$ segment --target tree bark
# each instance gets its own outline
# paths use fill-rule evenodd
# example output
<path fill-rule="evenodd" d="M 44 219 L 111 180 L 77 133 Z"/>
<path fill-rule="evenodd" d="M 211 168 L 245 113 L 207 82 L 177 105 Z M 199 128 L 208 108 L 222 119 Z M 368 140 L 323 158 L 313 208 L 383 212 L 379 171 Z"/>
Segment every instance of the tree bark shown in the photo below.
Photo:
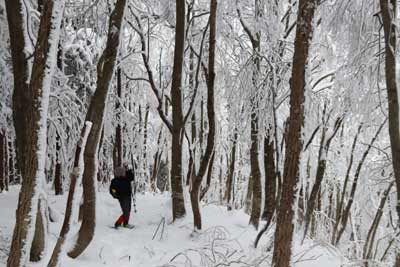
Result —
<path fill-rule="evenodd" d="M 275 170 L 274 147 L 274 142 L 272 136 L 268 132 L 264 142 L 264 157 L 265 179 L 265 197 L 264 210 L 262 216 L 267 222 L 271 220 L 275 210 L 276 202 L 276 174 Z"/>
<path fill-rule="evenodd" d="M 217 0 L 210 0 L 210 19 L 209 49 L 208 68 L 208 72 L 206 76 L 207 80 L 207 102 L 208 132 L 206 147 L 205 151 L 200 163 L 199 169 L 192 181 L 192 188 L 190 195 L 194 219 L 194 225 L 195 229 L 202 229 L 202 224 L 199 206 L 199 196 L 202 180 L 208 168 L 212 168 L 212 164 L 210 164 L 214 150 L 215 136 L 215 120 L 214 97 L 215 69 L 215 56 L 216 34 Z"/>
<path fill-rule="evenodd" d="M 8 166 L 8 174 L 9 182 L 16 183 L 16 171 L 14 165 L 14 152 L 13 154 L 14 148 L 14 142 L 12 142 L 11 139 L 8 143 L 8 153 L 9 157 Z"/>
<path fill-rule="evenodd" d="M 397 203 L 396 208 L 399 222 L 400 220 L 400 146 L 399 111 L 398 86 L 396 80 L 396 58 L 398 46 L 397 41 L 396 17 L 397 11 L 397 0 L 380 0 L 380 4 L 382 17 L 385 40 L 385 69 L 386 85 L 388 97 L 389 121 L 389 132 L 392 156 L 392 161 L 397 193 Z M 400 252 L 397 252 L 396 266 L 400 266 Z"/>
<path fill-rule="evenodd" d="M 122 100 L 122 92 L 121 69 L 119 66 L 117 69 L 117 93 L 116 108 L 115 106 L 117 113 L 117 121 L 116 119 L 117 124 L 115 136 L 114 153 L 114 167 L 122 166 L 122 157 L 123 153 L 122 148 L 123 141 L 122 140 L 122 130 L 121 123 L 122 125 L 121 107 L 120 103 Z"/>
<path fill-rule="evenodd" d="M 61 159 L 60 156 L 61 152 L 60 137 L 58 133 L 57 132 L 56 142 L 56 146 L 55 173 L 54 181 L 55 195 L 62 195 L 63 193 L 63 188 L 62 169 Z"/>
<path fill-rule="evenodd" d="M 290 99 L 290 110 L 289 123 L 286 143 L 282 194 L 280 199 L 280 203 L 277 218 L 272 266 L 277 267 L 290 267 L 293 232 L 294 228 L 293 221 L 293 217 L 294 213 L 293 208 L 298 177 L 300 155 L 302 148 L 301 135 L 301 131 L 304 120 L 304 105 L 305 96 L 304 94 L 306 81 L 305 73 L 307 65 L 310 44 L 313 31 L 312 22 L 317 5 L 317 0 L 300 0 L 299 4 L 293 61 L 292 68 L 292 75 L 290 83 L 291 92 Z"/>
<path fill-rule="evenodd" d="M 41 157 L 38 152 L 45 153 L 46 149 L 47 117 L 47 112 L 50 90 L 50 83 L 55 64 L 53 59 L 56 55 L 61 21 L 65 2 L 48 0 L 44 4 L 39 26 L 39 30 L 35 49 L 30 82 L 28 83 L 28 61 L 24 50 L 26 45 L 24 37 L 24 17 L 21 13 L 22 5 L 20 1 L 7 1 L 6 6 L 10 32 L 10 39 L 14 73 L 13 113 L 17 140 L 17 162 L 23 179 L 16 214 L 16 220 L 10 252 L 7 263 L 7 267 L 23 266 L 27 264 L 32 246 L 33 236 L 32 231 L 36 225 L 41 226 L 37 222 L 39 188 L 44 182 L 41 178 L 44 174 L 45 156 Z"/>
<path fill-rule="evenodd" d="M 47 267 L 55 267 L 59 264 L 60 254 L 62 252 L 62 248 L 69 232 L 72 220 L 72 213 L 73 207 L 78 206 L 77 199 L 78 199 L 75 195 L 75 193 L 77 186 L 81 181 L 78 181 L 82 174 L 76 175 L 76 173 L 72 173 L 70 177 L 70 183 L 66 206 L 64 219 L 62 227 L 60 233 L 48 264 Z M 75 152 L 74 164 L 74 168 L 78 168 L 80 161 L 83 161 L 83 151 L 85 147 L 87 138 L 91 127 L 91 125 L 86 123 L 82 131 L 82 134 Z"/>
<path fill-rule="evenodd" d="M 317 171 L 314 185 L 313 185 L 308 202 L 307 209 L 305 217 L 305 227 L 303 241 L 307 234 L 308 228 L 310 224 L 314 210 L 319 194 L 321 194 L 321 187 L 323 179 L 325 174 L 327 158 L 328 153 L 331 142 L 335 136 L 339 129 L 342 122 L 342 118 L 338 118 L 335 123 L 332 135 L 327 137 L 326 135 L 327 127 L 323 127 L 322 133 L 318 159 Z M 326 137 L 328 139 L 325 141 Z"/>
<path fill-rule="evenodd" d="M 5 159 L 4 166 L 4 190 L 8 191 L 9 189 L 10 174 L 9 167 L 9 159 L 11 156 L 9 150 L 9 142 L 7 136 L 7 132 L 5 135 L 4 154 Z"/>
<path fill-rule="evenodd" d="M 39 262 L 41 259 L 43 255 L 42 254 L 45 248 L 45 230 L 46 232 L 45 225 L 45 219 L 41 211 L 43 210 L 44 200 L 39 198 L 38 205 L 38 209 L 36 219 L 36 223 L 34 237 L 32 242 L 32 246 L 30 252 L 30 261 L 35 262 Z"/>
<path fill-rule="evenodd" d="M 226 183 L 226 188 L 224 196 L 224 200 L 226 201 L 228 211 L 232 209 L 231 204 L 230 205 L 233 186 L 233 179 L 235 171 L 236 153 L 237 142 L 238 134 L 235 128 L 233 141 L 229 167 Z"/>
<path fill-rule="evenodd" d="M 375 240 L 375 236 L 382 216 L 383 214 L 383 210 L 387 199 L 389 195 L 390 191 L 393 186 L 394 182 L 391 182 L 388 187 L 383 193 L 377 210 L 373 221 L 370 228 L 369 229 L 365 243 L 363 249 L 363 260 L 367 260 L 371 259 L 372 253 L 372 248 Z"/>
<path fill-rule="evenodd" d="M 341 197 L 340 194 L 340 190 L 338 190 L 336 214 L 334 222 L 334 224 L 332 232 L 331 243 L 333 244 L 335 243 L 337 231 L 343 214 L 343 210 L 345 194 L 350 175 L 350 173 L 353 163 L 354 157 L 354 153 L 358 138 L 362 128 L 362 122 L 359 126 L 356 134 L 353 141 L 351 150 L 350 155 L 349 163 L 346 171 L 346 175 L 344 180 L 342 192 Z"/>
<path fill-rule="evenodd" d="M 5 150 L 5 135 L 3 130 L 1 128 L 0 131 L 0 194 L 5 188 L 5 163 L 7 160 Z"/>
<path fill-rule="evenodd" d="M 341 217 L 341 222 L 340 224 L 341 226 L 339 230 L 335 241 L 336 246 L 339 242 L 346 228 L 350 215 L 350 211 L 353 203 L 356 190 L 358 185 L 358 181 L 361 173 L 361 170 L 368 155 L 371 148 L 378 137 L 383 127 L 386 123 L 386 119 L 380 126 L 375 134 L 375 136 L 371 139 L 370 143 L 367 148 L 364 152 L 355 172 L 353 181 L 350 193 L 349 199 Z M 344 191 L 343 194 L 345 193 Z"/>
<path fill-rule="evenodd" d="M 126 0 L 118 0 L 110 16 L 107 41 L 106 46 L 101 56 L 97 65 L 97 88 L 92 98 L 85 121 L 92 122 L 92 127 L 88 137 L 84 152 L 84 171 L 82 180 L 83 188 L 83 205 L 81 206 L 82 212 L 82 222 L 75 245 L 67 254 L 72 258 L 78 257 L 87 247 L 93 239 L 96 219 L 96 188 L 97 166 L 99 141 L 103 124 L 103 118 L 107 97 L 111 83 L 119 47 L 122 23 L 126 4 Z"/>
<path fill-rule="evenodd" d="M 181 86 L 185 37 L 185 0 L 176 0 L 176 27 L 175 40 L 174 61 L 172 77 L 171 93 L 172 111 L 172 134 L 171 157 L 171 181 L 172 203 L 173 220 L 174 220 L 184 217 L 186 213 L 184 202 L 182 179 L 182 145 L 183 123 L 182 98 L 182 90 Z"/>

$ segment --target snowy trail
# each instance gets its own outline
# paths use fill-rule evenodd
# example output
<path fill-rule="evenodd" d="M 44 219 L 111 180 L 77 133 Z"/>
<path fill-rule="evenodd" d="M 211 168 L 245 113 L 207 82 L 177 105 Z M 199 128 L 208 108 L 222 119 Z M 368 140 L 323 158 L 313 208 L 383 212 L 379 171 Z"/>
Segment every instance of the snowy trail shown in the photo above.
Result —
<path fill-rule="evenodd" d="M 263 238 L 259 249 L 255 250 L 251 247 L 257 232 L 248 226 L 248 216 L 241 211 L 226 211 L 225 207 L 214 205 L 205 205 L 202 210 L 204 229 L 201 234 L 193 234 L 191 208 L 187 206 L 188 215 L 183 219 L 171 225 L 171 204 L 169 195 L 153 194 L 148 193 L 144 195 L 138 194 L 137 199 L 137 213 L 131 212 L 131 223 L 135 225 L 135 229 L 112 229 L 111 227 L 120 213 L 119 203 L 106 192 L 101 191 L 98 195 L 97 206 L 97 222 L 94 240 L 85 252 L 76 260 L 64 258 L 62 266 L 73 267 L 95 267 L 102 266 L 137 267 L 142 266 L 147 267 L 167 265 L 174 256 L 174 260 L 169 266 L 183 266 L 190 262 L 195 266 L 205 266 L 204 261 L 208 257 L 212 258 L 213 254 L 210 248 L 214 246 L 213 251 L 228 255 L 233 254 L 227 261 L 240 259 L 243 263 L 230 266 L 243 266 L 257 258 L 262 258 L 268 241 L 267 237 Z M 18 195 L 17 188 L 13 188 L 9 194 L 0 194 L 0 205 L 1 209 L 0 224 L 0 266 L 5 266 L 6 254 L 4 250 L 8 247 L 13 228 L 15 211 Z M 317 246 L 311 250 L 307 249 L 313 245 L 310 244 L 295 248 L 295 257 L 299 262 L 293 265 L 297 267 L 339 267 L 341 263 L 340 259 L 327 249 Z M 52 195 L 48 197 L 50 204 L 58 214 L 58 222 L 50 224 L 49 249 L 53 247 L 60 229 L 63 217 L 66 196 L 56 196 Z M 47 263 L 50 252 L 48 252 L 43 262 L 31 265 L 32 267 L 43 266 Z M 164 232 L 161 225 L 156 237 L 152 240 L 158 226 L 165 217 Z M 260 266 L 269 266 L 267 258 Z"/>

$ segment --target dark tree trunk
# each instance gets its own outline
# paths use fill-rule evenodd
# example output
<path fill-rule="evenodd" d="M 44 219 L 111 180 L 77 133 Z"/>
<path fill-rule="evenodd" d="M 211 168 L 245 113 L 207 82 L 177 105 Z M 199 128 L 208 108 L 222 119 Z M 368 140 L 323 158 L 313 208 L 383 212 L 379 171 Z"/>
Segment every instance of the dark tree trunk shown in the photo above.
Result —
<path fill-rule="evenodd" d="M 117 124 L 115 137 L 114 152 L 114 167 L 122 166 L 122 157 L 123 153 L 122 144 L 123 144 L 122 137 L 122 126 L 121 128 L 122 123 L 121 108 L 120 102 L 122 101 L 122 92 L 121 69 L 119 66 L 117 69 L 117 96 L 116 105 L 115 107 L 117 111 Z"/>
<path fill-rule="evenodd" d="M 327 131 L 327 127 L 323 127 L 318 159 L 317 171 L 316 175 L 315 182 L 312 188 L 310 196 L 308 202 L 307 209 L 305 217 L 305 227 L 303 239 L 305 238 L 308 230 L 309 224 L 310 224 L 316 203 L 317 198 L 321 193 L 320 191 L 326 168 L 327 156 L 329 150 L 330 144 L 333 139 L 338 131 L 342 122 L 342 118 L 338 118 L 335 123 L 332 136 L 326 137 L 326 133 Z M 325 141 L 326 138 L 329 139 Z"/>
<path fill-rule="evenodd" d="M 234 136 L 230 158 L 230 162 L 228 172 L 226 183 L 226 188 L 224 196 L 224 200 L 226 201 L 228 210 L 231 210 L 231 205 L 230 205 L 232 193 L 233 185 L 233 180 L 235 169 L 235 164 L 237 140 L 238 136 L 236 129 L 235 128 L 234 135 Z"/>
<path fill-rule="evenodd" d="M 392 156 L 392 160 L 395 179 L 397 192 L 397 210 L 398 218 L 400 221 L 400 143 L 399 120 L 399 111 L 398 86 L 396 80 L 396 53 L 398 49 L 397 40 L 396 18 L 394 14 L 397 14 L 397 0 L 380 0 L 380 4 L 385 38 L 385 70 L 386 84 L 388 97 L 389 119 L 389 132 Z M 398 262 L 400 266 L 400 253 L 398 253 Z"/>
<path fill-rule="evenodd" d="M 304 105 L 305 96 L 304 94 L 306 81 L 305 72 L 307 65 L 310 44 L 313 31 L 312 22 L 317 5 L 317 0 L 300 0 L 299 4 L 293 61 L 292 68 L 292 75 L 290 83 L 291 92 L 290 99 L 290 112 L 286 146 L 282 192 L 277 218 L 272 266 L 277 267 L 289 267 L 291 259 L 293 231 L 294 230 L 293 219 L 294 212 L 293 208 L 298 177 L 300 155 L 302 148 L 301 135 L 301 131 L 304 120 Z"/>
<path fill-rule="evenodd" d="M 386 202 L 389 195 L 390 191 L 394 184 L 394 182 L 391 182 L 388 187 L 383 193 L 380 202 L 373 221 L 369 230 L 367 236 L 363 249 L 363 260 L 368 260 L 372 258 L 372 248 L 374 244 L 376 232 L 377 232 L 380 221 L 383 214 L 383 210 Z"/>
<path fill-rule="evenodd" d="M 162 133 L 163 132 L 162 129 L 161 129 L 158 136 L 157 143 L 157 150 L 154 156 L 154 160 L 152 172 L 150 181 L 151 183 L 151 189 L 154 193 L 155 192 L 157 187 L 157 183 L 156 179 L 158 175 L 159 169 L 162 153 L 161 147 Z"/>
<path fill-rule="evenodd" d="M 39 198 L 38 205 L 38 210 L 36 218 L 36 224 L 34 236 L 32 243 L 32 247 L 30 253 L 30 261 L 35 262 L 37 262 L 41 260 L 42 256 L 42 252 L 44 251 L 45 247 L 45 220 L 44 215 L 41 211 L 43 210 L 44 200 L 40 199 Z"/>
<path fill-rule="evenodd" d="M 54 267 L 58 266 L 59 262 L 61 249 L 65 241 L 71 225 L 72 220 L 71 215 L 72 217 L 72 212 L 74 205 L 79 205 L 79 203 L 74 203 L 74 197 L 76 188 L 80 181 L 77 181 L 79 175 L 75 173 L 70 175 L 70 182 L 68 195 L 64 219 L 60 233 L 48 264 L 47 267 Z M 81 137 L 75 152 L 74 163 L 74 168 L 78 168 L 80 159 L 82 161 L 83 154 L 83 150 L 85 146 L 86 142 L 91 126 L 86 123 L 81 133 Z"/>
<path fill-rule="evenodd" d="M 186 213 L 184 202 L 182 179 L 182 145 L 183 123 L 182 98 L 182 90 L 181 86 L 185 38 L 185 0 L 176 0 L 176 27 L 175 40 L 174 63 L 173 67 L 171 91 L 172 113 L 172 123 L 171 168 L 171 183 L 173 220 L 174 220 L 184 217 Z"/>
<path fill-rule="evenodd" d="M 4 190 L 8 191 L 9 189 L 10 172 L 9 169 L 9 159 L 11 156 L 9 150 L 9 142 L 7 136 L 7 132 L 5 136 L 4 153 L 5 160 L 4 163 Z"/>
<path fill-rule="evenodd" d="M 68 255 L 73 258 L 78 257 L 87 247 L 93 239 L 96 219 L 96 186 L 97 168 L 96 163 L 98 155 L 99 140 L 103 126 L 103 117 L 107 97 L 112 80 L 113 75 L 120 42 L 121 28 L 126 4 L 126 0 L 118 0 L 115 5 L 114 9 L 111 13 L 106 46 L 101 56 L 97 65 L 97 88 L 92 98 L 85 121 L 91 122 L 92 126 L 87 141 L 84 152 L 84 169 L 82 181 L 83 187 L 83 204 L 81 208 L 83 216 L 81 225 L 75 245 Z"/>
<path fill-rule="evenodd" d="M 361 123 L 354 138 L 352 145 L 349 162 L 346 172 L 346 175 L 344 181 L 341 195 L 340 196 L 340 191 L 338 189 L 338 199 L 337 203 L 336 214 L 333 227 L 331 241 L 332 244 L 335 244 L 336 237 L 338 228 L 342 217 L 344 203 L 345 193 L 347 189 L 347 185 L 350 177 L 350 173 L 353 163 L 354 157 L 354 153 L 356 146 L 359 134 L 360 134 L 362 128 L 362 124 Z"/>
<path fill-rule="evenodd" d="M 262 216 L 267 222 L 271 220 L 275 210 L 276 202 L 276 174 L 275 170 L 274 147 L 274 142 L 272 137 L 268 132 L 264 142 L 264 157 L 265 179 L 265 197 L 264 210 Z"/>
<path fill-rule="evenodd" d="M 0 194 L 5 188 L 5 163 L 7 160 L 5 150 L 5 135 L 3 130 L 1 128 L 0 131 Z"/>
<path fill-rule="evenodd" d="M 350 216 L 350 214 L 351 208 L 353 203 L 356 190 L 358 186 L 358 183 L 362 168 L 369 153 L 369 152 L 380 133 L 386 123 L 386 119 L 380 126 L 371 141 L 367 148 L 364 152 L 355 172 L 353 181 L 350 193 L 349 199 L 345 208 L 342 213 L 340 226 L 341 226 L 339 230 L 335 241 L 335 245 L 337 245 L 338 244 L 347 225 L 348 220 Z M 344 191 L 343 194 L 345 193 Z"/>
<path fill-rule="evenodd" d="M 8 166 L 8 174 L 9 182 L 12 183 L 16 183 L 16 173 L 14 161 L 14 142 L 12 142 L 11 139 L 8 143 L 8 153 L 9 157 Z"/>
<path fill-rule="evenodd" d="M 56 157 L 55 174 L 54 181 L 55 195 L 62 195 L 63 193 L 63 188 L 62 169 L 61 158 L 60 156 L 61 152 L 60 137 L 57 132 L 56 143 Z"/>
<path fill-rule="evenodd" d="M 14 123 L 17 139 L 17 160 L 22 179 L 22 183 L 16 215 L 16 220 L 10 252 L 7 263 L 7 267 L 25 266 L 29 259 L 29 253 L 32 247 L 38 253 L 40 242 L 32 244 L 33 238 L 28 233 L 34 229 L 42 226 L 37 215 L 39 196 L 36 192 L 40 183 L 40 174 L 44 174 L 44 158 L 38 157 L 38 151 L 46 151 L 47 109 L 50 88 L 45 87 L 50 83 L 54 65 L 50 59 L 56 55 L 61 20 L 64 6 L 63 1 L 55 1 L 49 0 L 44 3 L 43 10 L 41 15 L 31 74 L 31 81 L 28 82 L 28 61 L 24 51 L 25 47 L 25 27 L 21 13 L 22 7 L 20 1 L 7 1 L 6 4 L 9 26 L 11 50 L 14 74 L 13 111 Z"/>
<path fill-rule="evenodd" d="M 208 168 L 206 182 L 206 186 L 203 188 L 202 188 L 200 196 L 200 202 L 204 198 L 210 187 L 211 183 L 213 168 L 215 157 L 215 152 L 213 152 L 213 153 L 210 160 Z"/>
<path fill-rule="evenodd" d="M 193 178 L 192 184 L 192 188 L 190 195 L 194 219 L 194 225 L 195 229 L 202 229 L 202 224 L 199 206 L 199 196 L 202 180 L 208 168 L 212 168 L 212 164 L 210 164 L 214 150 L 215 136 L 215 120 L 214 97 L 215 68 L 215 56 L 216 34 L 217 0 L 210 0 L 210 23 L 209 46 L 208 72 L 207 75 L 207 102 L 208 128 L 208 132 L 206 148 L 201 160 L 198 172 L 196 174 Z"/>

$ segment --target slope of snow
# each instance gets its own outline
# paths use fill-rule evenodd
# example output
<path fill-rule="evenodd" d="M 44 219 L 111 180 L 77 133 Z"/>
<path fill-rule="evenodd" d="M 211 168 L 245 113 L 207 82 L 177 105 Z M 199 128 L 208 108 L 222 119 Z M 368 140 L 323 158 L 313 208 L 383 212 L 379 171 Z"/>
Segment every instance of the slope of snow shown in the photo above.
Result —
<path fill-rule="evenodd" d="M 75 267 L 82 267 L 117 266 L 121 267 L 184 266 L 215 266 L 219 263 L 236 263 L 229 266 L 270 266 L 271 252 L 265 252 L 271 247 L 269 243 L 271 239 L 267 234 L 262 240 L 258 249 L 253 249 L 252 244 L 257 232 L 248 225 L 249 216 L 241 211 L 227 211 L 225 207 L 214 205 L 204 205 L 202 210 L 204 231 L 193 233 L 192 220 L 189 204 L 187 208 L 188 213 L 187 217 L 171 225 L 171 202 L 168 194 L 137 194 L 137 213 L 131 212 L 131 222 L 135 225 L 135 229 L 113 229 L 112 225 L 120 213 L 118 202 L 109 195 L 106 189 L 102 189 L 98 194 L 98 212 L 95 237 L 88 249 L 76 260 L 64 258 L 62 266 Z M 308 241 L 302 247 L 296 240 L 294 250 L 294 267 L 339 267 L 342 263 L 340 257 L 336 256 L 334 251 Z M 2 216 L 0 216 L 0 266 L 5 266 L 6 256 L 12 233 L 18 194 L 18 187 L 12 187 L 10 193 L 0 194 L 0 204 Z M 56 196 L 49 194 L 49 202 L 53 212 L 58 218 L 57 222 L 50 224 L 50 243 L 48 247 L 52 250 L 61 226 L 64 211 L 66 196 Z M 48 252 L 44 260 L 31 266 L 46 266 L 49 257 L 52 252 Z"/>

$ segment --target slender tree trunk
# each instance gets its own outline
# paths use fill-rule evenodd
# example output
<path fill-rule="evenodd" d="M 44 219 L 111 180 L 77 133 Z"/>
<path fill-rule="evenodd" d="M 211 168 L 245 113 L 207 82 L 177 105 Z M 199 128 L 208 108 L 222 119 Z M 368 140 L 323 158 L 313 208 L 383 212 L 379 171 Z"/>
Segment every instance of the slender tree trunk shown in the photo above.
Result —
<path fill-rule="evenodd" d="M 24 25 L 24 17 L 21 13 L 22 5 L 21 1 L 7 1 L 6 4 L 10 33 L 11 52 L 13 61 L 14 77 L 13 110 L 16 133 L 18 141 L 17 146 L 18 165 L 23 178 L 16 215 L 16 220 L 10 252 L 7 263 L 7 267 L 26 266 L 29 259 L 29 253 L 36 244 L 32 246 L 33 236 L 32 232 L 38 224 L 37 219 L 39 196 L 39 191 L 44 182 L 41 178 L 44 174 L 45 157 L 40 157 L 38 152 L 45 153 L 46 149 L 47 127 L 47 112 L 50 90 L 50 83 L 55 64 L 53 59 L 56 55 L 60 28 L 64 5 L 63 1 L 57 1 L 48 0 L 44 4 L 39 26 L 39 30 L 35 49 L 30 82 L 28 84 L 28 67 L 25 52 Z"/>
<path fill-rule="evenodd" d="M 347 185 L 349 180 L 351 168 L 352 168 L 354 156 L 354 153 L 358 138 L 362 128 L 362 124 L 361 123 L 354 138 L 351 150 L 349 162 L 344 181 L 343 186 L 342 193 L 340 196 L 340 192 L 338 189 L 338 201 L 336 210 L 336 214 L 333 227 L 331 241 L 332 244 L 335 244 L 336 237 L 338 228 L 343 214 L 343 209 L 344 203 L 345 193 L 347 189 Z"/>
<path fill-rule="evenodd" d="M 160 163 L 161 159 L 162 152 L 161 148 L 162 132 L 163 132 L 161 127 L 158 137 L 157 142 L 157 150 L 154 156 L 154 160 L 152 173 L 151 178 L 151 189 L 154 193 L 155 192 L 157 187 L 156 185 L 157 181 L 156 180 L 159 170 Z"/>
<path fill-rule="evenodd" d="M 5 135 L 3 130 L 1 128 L 0 131 L 0 194 L 5 188 L 5 163 L 7 160 L 5 150 Z"/>
<path fill-rule="evenodd" d="M 210 187 L 211 183 L 212 175 L 213 171 L 213 167 L 215 158 L 215 150 L 212 154 L 209 164 L 207 174 L 206 182 L 206 186 L 203 188 L 202 189 L 200 193 L 200 202 L 204 198 Z"/>
<path fill-rule="evenodd" d="M 304 122 L 304 93 L 306 81 L 305 72 L 307 65 L 310 44 L 313 31 L 312 22 L 317 5 L 317 0 L 308 1 L 304 0 L 300 0 L 299 4 L 293 61 L 292 68 L 292 75 L 290 85 L 291 90 L 290 101 L 290 112 L 286 146 L 282 193 L 277 218 L 272 266 L 277 267 L 290 267 L 293 232 L 294 228 L 293 221 L 294 212 L 293 208 L 298 178 L 300 154 L 302 149 L 301 134 L 301 129 Z"/>
<path fill-rule="evenodd" d="M 62 171 L 61 158 L 60 156 L 61 152 L 60 137 L 58 133 L 57 132 L 56 143 L 56 156 L 55 174 L 54 181 L 55 195 L 62 195 L 63 193 L 63 186 Z"/>
<path fill-rule="evenodd" d="M 11 156 L 9 152 L 9 142 L 7 136 L 7 132 L 5 136 L 4 153 L 5 158 L 4 167 L 4 180 L 5 178 L 4 185 L 4 190 L 8 191 L 9 189 L 10 172 L 9 171 L 9 159 Z"/>
<path fill-rule="evenodd" d="M 148 174 L 147 168 L 148 169 L 147 153 L 148 129 L 148 121 L 150 106 L 148 105 L 146 105 L 144 120 L 143 139 L 143 158 L 142 156 L 143 164 L 143 169 L 145 177 L 149 177 L 149 184 L 151 184 L 151 180 L 150 182 L 151 177 Z"/>
<path fill-rule="evenodd" d="M 245 201 L 245 213 L 250 215 L 251 213 L 252 196 L 253 194 L 253 177 L 250 175 L 248 179 L 247 186 L 246 196 Z"/>
<path fill-rule="evenodd" d="M 212 168 L 212 164 L 210 164 L 214 150 L 215 136 L 215 120 L 214 97 L 215 69 L 215 56 L 216 34 L 217 3 L 217 0 L 210 0 L 210 23 L 209 46 L 208 72 L 207 75 L 207 102 L 208 128 L 208 132 L 206 148 L 204 154 L 200 163 L 199 170 L 193 178 L 192 184 L 192 188 L 190 195 L 194 219 L 194 225 L 195 229 L 202 229 L 202 224 L 199 203 L 199 196 L 202 180 L 208 168 Z"/>
<path fill-rule="evenodd" d="M 185 37 L 185 0 L 176 0 L 176 29 L 175 40 L 174 63 L 173 67 L 171 91 L 172 113 L 172 130 L 171 163 L 171 183 L 173 220 L 174 220 L 184 217 L 186 213 L 184 202 L 182 179 L 182 145 L 183 123 L 182 98 L 182 90 L 181 86 Z"/>
<path fill-rule="evenodd" d="M 233 179 L 235 171 L 236 153 L 237 140 L 238 136 L 236 129 L 235 128 L 234 135 L 234 136 L 232 148 L 228 173 L 226 183 L 226 188 L 224 196 L 224 200 L 226 201 L 228 210 L 232 209 L 231 203 L 231 198 L 233 186 Z"/>
<path fill-rule="evenodd" d="M 265 197 L 264 210 L 262 216 L 267 222 L 271 220 L 275 210 L 276 202 L 276 174 L 275 170 L 274 147 L 274 142 L 272 137 L 268 132 L 264 142 L 264 157 L 265 179 Z"/>
<path fill-rule="evenodd" d="M 14 183 L 16 183 L 16 173 L 14 165 L 14 142 L 12 142 L 11 139 L 8 143 L 8 153 L 9 157 L 8 166 L 8 174 L 9 182 Z"/>
<path fill-rule="evenodd" d="M 385 38 L 385 69 L 386 85 L 388 97 L 389 119 L 389 132 L 392 156 L 392 160 L 397 193 L 397 203 L 396 208 L 399 222 L 400 220 L 400 145 L 399 112 L 398 85 L 396 81 L 396 58 L 398 46 L 396 22 L 397 16 L 397 0 L 380 0 L 380 4 Z M 400 267 L 400 252 L 397 252 L 397 257 L 395 267 Z"/>
<path fill-rule="evenodd" d="M 118 97 L 116 101 L 117 119 L 117 124 L 115 136 L 114 153 L 114 167 L 122 166 L 123 149 L 122 146 L 123 143 L 122 138 L 122 129 L 121 125 L 122 125 L 121 107 L 120 103 L 122 100 L 122 92 L 121 69 L 119 66 L 117 69 L 117 97 Z"/>
<path fill-rule="evenodd" d="M 342 122 L 342 118 L 338 118 L 335 123 L 332 135 L 327 137 L 327 127 L 323 127 L 322 133 L 318 159 L 317 171 L 314 185 L 313 185 L 310 196 L 308 202 L 306 214 L 305 219 L 305 227 L 303 239 L 305 238 L 308 230 L 309 225 L 311 221 L 315 206 L 317 201 L 317 197 L 321 195 L 321 187 L 323 179 L 325 174 L 327 158 L 328 153 L 331 141 L 332 141 L 339 129 Z"/>
<path fill-rule="evenodd" d="M 358 185 L 358 181 L 361 173 L 361 170 L 368 155 L 370 150 L 372 147 L 383 127 L 386 123 L 386 119 L 380 126 L 377 131 L 374 137 L 372 138 L 370 143 L 367 148 L 364 152 L 355 172 L 353 181 L 350 193 L 349 199 L 341 217 L 341 222 L 340 226 L 341 226 L 339 230 L 335 241 L 336 246 L 339 242 L 346 228 L 348 220 L 349 220 L 351 208 L 353 203 L 356 190 Z M 343 194 L 345 193 L 344 191 Z"/>
<path fill-rule="evenodd" d="M 259 107 L 258 100 L 259 95 L 258 92 L 258 86 L 259 74 L 261 70 L 260 61 L 260 53 L 261 33 L 259 29 L 258 29 L 255 35 L 254 41 L 252 42 L 253 48 L 253 57 L 254 67 L 252 80 L 254 89 L 253 94 L 251 101 L 252 110 L 251 117 L 251 138 L 250 159 L 251 175 L 253 179 L 252 190 L 252 205 L 250 219 L 249 223 L 258 229 L 259 222 L 261 213 L 262 197 L 261 182 L 261 175 L 258 156 L 259 156 L 259 118 L 258 111 Z M 255 0 L 255 18 L 256 24 L 262 16 L 262 9 L 261 5 L 260 0 Z"/>
<path fill-rule="evenodd" d="M 73 208 L 79 205 L 77 196 L 75 196 L 75 192 L 77 188 L 77 185 L 81 183 L 82 173 L 78 175 L 74 172 L 70 177 L 70 183 L 65 213 L 63 224 L 60 233 L 48 264 L 47 267 L 54 267 L 58 266 L 61 254 L 64 250 L 62 248 L 69 232 L 73 216 L 72 212 Z M 80 162 L 84 161 L 83 160 L 83 151 L 86 145 L 87 138 L 91 128 L 91 124 L 87 123 L 83 127 L 82 134 L 75 152 L 74 164 L 74 168 L 79 168 Z"/>
<path fill-rule="evenodd" d="M 372 258 L 372 248 L 375 240 L 375 236 L 382 216 L 383 214 L 383 209 L 389 195 L 390 191 L 394 184 L 394 182 L 391 182 L 388 187 L 383 193 L 377 210 L 373 221 L 367 235 L 363 250 L 363 260 L 368 260 Z"/>
<path fill-rule="evenodd" d="M 83 216 L 81 225 L 75 245 L 68 254 L 72 258 L 78 257 L 87 247 L 93 239 L 96 219 L 96 180 L 98 168 L 96 164 L 98 156 L 99 141 L 103 125 L 103 118 L 107 97 L 112 80 L 115 65 L 119 47 L 122 23 L 126 4 L 126 0 L 118 0 L 110 16 L 107 41 L 106 46 L 101 56 L 97 65 L 97 88 L 92 98 L 85 121 L 92 122 L 92 127 L 88 137 L 84 152 L 84 169 L 82 181 L 83 187 L 83 204 L 81 207 Z"/>

